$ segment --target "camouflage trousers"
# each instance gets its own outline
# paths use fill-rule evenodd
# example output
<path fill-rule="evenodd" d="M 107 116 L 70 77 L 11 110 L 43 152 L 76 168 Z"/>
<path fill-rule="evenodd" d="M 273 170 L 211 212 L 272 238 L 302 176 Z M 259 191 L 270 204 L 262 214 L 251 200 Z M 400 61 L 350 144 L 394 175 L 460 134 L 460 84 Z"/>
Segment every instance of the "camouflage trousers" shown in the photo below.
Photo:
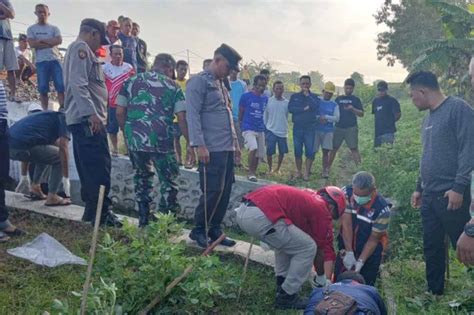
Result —
<path fill-rule="evenodd" d="M 151 203 L 152 199 L 151 195 L 153 188 L 153 179 L 156 171 L 159 181 L 161 198 L 159 204 L 159 211 L 164 212 L 176 212 L 179 208 L 177 201 L 178 187 L 176 180 L 179 174 L 179 167 L 175 157 L 175 153 L 158 153 L 135 151 L 129 151 L 130 159 L 135 170 L 134 181 L 136 198 L 138 203 Z"/>

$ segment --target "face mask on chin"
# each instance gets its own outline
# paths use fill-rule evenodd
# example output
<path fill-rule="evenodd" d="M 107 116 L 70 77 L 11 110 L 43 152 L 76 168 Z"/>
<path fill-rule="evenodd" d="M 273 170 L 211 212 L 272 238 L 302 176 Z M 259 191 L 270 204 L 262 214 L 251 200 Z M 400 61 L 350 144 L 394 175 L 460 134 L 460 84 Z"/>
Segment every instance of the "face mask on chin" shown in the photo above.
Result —
<path fill-rule="evenodd" d="M 371 199 L 371 195 L 367 196 L 358 196 L 354 194 L 353 196 L 355 201 L 358 205 L 364 205 L 370 202 Z"/>

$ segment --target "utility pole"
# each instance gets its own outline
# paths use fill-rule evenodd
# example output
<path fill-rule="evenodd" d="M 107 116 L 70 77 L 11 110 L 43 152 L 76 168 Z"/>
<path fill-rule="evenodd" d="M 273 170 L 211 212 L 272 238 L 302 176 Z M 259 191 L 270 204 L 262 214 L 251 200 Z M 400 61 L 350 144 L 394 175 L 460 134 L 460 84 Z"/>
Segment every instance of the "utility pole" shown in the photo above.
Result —
<path fill-rule="evenodd" d="M 188 71 L 188 76 L 189 78 L 191 73 L 190 68 L 190 58 L 189 49 L 186 49 L 187 55 Z"/>

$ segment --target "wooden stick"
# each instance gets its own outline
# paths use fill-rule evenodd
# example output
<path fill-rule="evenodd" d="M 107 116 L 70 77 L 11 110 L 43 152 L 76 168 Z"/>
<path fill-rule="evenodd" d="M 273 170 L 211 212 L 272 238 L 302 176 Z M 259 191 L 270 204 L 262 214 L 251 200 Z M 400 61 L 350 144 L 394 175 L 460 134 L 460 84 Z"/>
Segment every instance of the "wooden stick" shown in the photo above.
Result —
<path fill-rule="evenodd" d="M 90 285 L 92 271 L 93 263 L 95 256 L 98 233 L 102 211 L 105 191 L 105 186 L 101 185 L 100 188 L 95 220 L 92 241 L 90 250 L 89 255 L 90 256 L 87 270 L 86 279 L 83 287 L 83 291 L 81 305 L 80 314 L 85 315 L 87 307 L 87 298 Z"/>
<path fill-rule="evenodd" d="M 139 312 L 139 315 L 145 315 L 149 312 L 165 298 L 172 290 L 175 287 L 192 272 L 194 265 L 189 265 L 183 272 L 181 275 L 176 278 L 167 286 L 163 295 L 161 296 L 159 295 L 154 298 L 143 310 Z M 200 256 L 206 256 L 221 242 L 225 239 L 226 236 L 223 232 L 220 237 L 211 244 L 206 249 Z"/>
<path fill-rule="evenodd" d="M 246 274 L 248 268 L 249 258 L 251 254 L 252 248 L 254 244 L 255 239 L 252 236 L 251 240 L 247 255 L 245 261 L 243 270 L 241 278 L 241 281 L 239 289 L 237 299 L 237 303 L 239 300 L 241 295 L 242 289 L 242 285 L 245 278 Z"/>

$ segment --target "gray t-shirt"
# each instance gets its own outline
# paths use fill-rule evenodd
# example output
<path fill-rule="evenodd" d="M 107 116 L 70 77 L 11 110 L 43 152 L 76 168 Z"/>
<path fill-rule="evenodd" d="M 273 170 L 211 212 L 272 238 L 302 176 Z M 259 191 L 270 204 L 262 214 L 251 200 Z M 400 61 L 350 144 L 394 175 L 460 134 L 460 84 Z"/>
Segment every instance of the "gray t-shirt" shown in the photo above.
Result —
<path fill-rule="evenodd" d="M 13 39 L 10 22 L 10 19 L 6 18 L 8 19 L 0 20 L 0 39 L 9 40 Z M 13 8 L 10 1 L 8 0 L 0 0 L 0 3 L 4 4 L 7 7 L 11 10 L 13 10 Z"/>
<path fill-rule="evenodd" d="M 27 29 L 27 36 L 29 39 L 40 40 L 45 39 L 49 39 L 61 36 L 59 28 L 55 26 L 49 24 L 43 25 L 38 24 L 34 24 Z M 61 56 L 58 46 L 55 46 L 51 48 L 35 49 L 36 55 L 36 63 L 45 61 L 60 60 Z"/>

